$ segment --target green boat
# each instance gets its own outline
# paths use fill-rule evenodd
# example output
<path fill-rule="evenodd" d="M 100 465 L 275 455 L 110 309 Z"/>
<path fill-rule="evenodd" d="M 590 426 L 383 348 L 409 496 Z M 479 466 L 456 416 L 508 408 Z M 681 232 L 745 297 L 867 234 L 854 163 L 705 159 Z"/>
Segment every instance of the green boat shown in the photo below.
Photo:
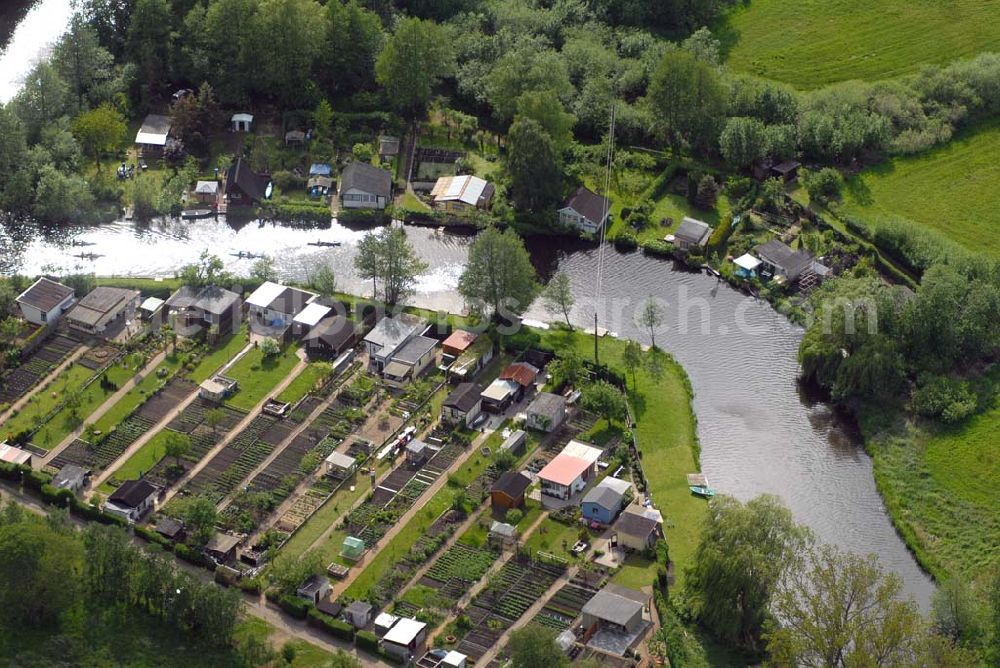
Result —
<path fill-rule="evenodd" d="M 693 494 L 701 497 L 708 498 L 714 497 L 716 493 L 714 489 L 708 487 L 702 486 L 690 486 L 689 488 Z"/>

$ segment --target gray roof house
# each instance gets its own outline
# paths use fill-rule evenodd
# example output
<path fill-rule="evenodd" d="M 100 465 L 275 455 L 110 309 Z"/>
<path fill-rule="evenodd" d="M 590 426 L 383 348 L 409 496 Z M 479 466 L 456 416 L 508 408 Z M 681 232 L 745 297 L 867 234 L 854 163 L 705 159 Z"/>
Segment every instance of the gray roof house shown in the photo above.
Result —
<path fill-rule="evenodd" d="M 813 263 L 813 256 L 805 250 L 794 250 L 785 244 L 776 239 L 772 239 L 756 247 L 755 251 L 762 262 L 762 266 L 759 271 L 764 275 L 770 275 L 776 277 L 782 276 L 790 283 L 795 282 L 803 272 L 810 268 Z"/>
<path fill-rule="evenodd" d="M 555 430 L 562 424 L 566 415 L 566 399 L 559 395 L 547 392 L 540 392 L 532 401 L 526 411 L 526 426 L 547 433 Z"/>
<path fill-rule="evenodd" d="M 421 319 L 407 314 L 400 314 L 395 317 L 384 316 L 364 338 L 369 355 L 369 367 L 380 371 L 404 344 L 427 324 Z"/>
<path fill-rule="evenodd" d="M 41 277 L 27 289 L 16 298 L 23 318 L 29 322 L 39 325 L 48 325 L 55 324 L 64 312 L 72 306 L 74 299 L 74 290 L 70 287 L 44 277 Z"/>
<path fill-rule="evenodd" d="M 649 595 L 614 583 L 609 583 L 583 606 L 583 625 L 586 630 L 594 626 L 610 626 L 612 630 L 627 633 L 634 633 L 642 627 L 642 613 L 649 601 Z"/>
<path fill-rule="evenodd" d="M 70 327 L 89 334 L 101 335 L 107 332 L 112 335 L 118 327 L 133 316 L 137 308 L 140 295 L 139 291 L 105 286 L 99 286 L 82 298 L 65 316 Z"/>
<path fill-rule="evenodd" d="M 342 208 L 349 208 L 384 209 L 391 200 L 392 184 L 392 177 L 389 171 L 378 168 L 366 163 L 355 161 L 347 165 L 342 172 L 339 185 L 339 191 Z"/>
<path fill-rule="evenodd" d="M 58 472 L 52 480 L 51 484 L 57 489 L 69 489 L 75 494 L 82 490 L 85 484 L 88 471 L 80 466 L 72 464 L 65 464 Z"/>
<path fill-rule="evenodd" d="M 167 299 L 166 304 L 169 309 L 169 317 L 172 327 L 180 334 L 188 336 L 204 328 L 219 335 L 226 335 L 239 329 L 242 318 L 242 300 L 237 293 L 215 286 L 207 286 L 199 289 L 184 285 Z"/>
<path fill-rule="evenodd" d="M 593 234 L 599 231 L 607 221 L 610 209 L 610 200 L 600 196 L 581 185 L 570 195 L 563 208 L 558 210 L 559 222 L 564 225 L 575 227 L 584 232 Z"/>
<path fill-rule="evenodd" d="M 703 248 L 708 242 L 713 230 L 707 223 L 688 217 L 684 217 L 674 234 L 674 243 L 676 247 L 682 250 L 689 250 L 692 246 Z"/>

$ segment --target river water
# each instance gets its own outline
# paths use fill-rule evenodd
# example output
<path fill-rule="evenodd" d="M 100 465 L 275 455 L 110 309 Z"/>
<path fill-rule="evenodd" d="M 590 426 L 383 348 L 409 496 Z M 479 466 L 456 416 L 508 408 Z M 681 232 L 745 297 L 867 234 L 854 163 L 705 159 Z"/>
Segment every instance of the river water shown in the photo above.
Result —
<path fill-rule="evenodd" d="M 933 588 L 892 527 L 874 483 L 871 462 L 848 425 L 825 404 L 807 399 L 797 384 L 796 352 L 803 332 L 771 308 L 706 275 L 677 269 L 669 262 L 605 248 L 599 305 L 600 327 L 649 344 L 649 333 L 635 324 L 631 313 L 650 295 L 661 301 L 668 315 L 656 341 L 675 356 L 691 377 L 702 452 L 702 468 L 715 488 L 745 500 L 763 492 L 777 494 L 788 504 L 797 520 L 811 526 L 820 539 L 860 553 L 877 552 L 885 566 L 901 575 L 907 592 L 926 608 Z M 303 279 L 320 263 L 329 263 L 345 291 L 368 295 L 371 284 L 356 277 L 351 263 L 363 231 L 335 224 L 329 229 L 296 229 L 255 222 L 235 227 L 211 219 L 191 222 L 165 221 L 143 224 L 121 221 L 96 227 L 66 229 L 41 235 L 36 226 L 8 224 L 0 234 L 0 271 L 25 273 L 85 271 L 103 275 L 169 276 L 205 249 L 221 256 L 232 272 L 247 274 L 253 261 L 237 257 L 238 252 L 271 255 L 283 277 Z M 472 238 L 418 227 L 406 227 L 408 237 L 431 268 L 419 280 L 414 302 L 421 306 L 458 312 L 464 307 L 455 290 Z M 535 265 L 544 278 L 557 269 L 569 274 L 577 300 L 571 318 L 577 325 L 591 325 L 600 255 L 595 246 L 567 240 L 537 239 L 528 242 Z M 526 315 L 539 320 L 552 319 L 537 302 Z M 307 245 L 317 240 L 342 242 L 334 248 Z M 92 259 L 75 257 L 86 252 L 100 256 Z"/>
<path fill-rule="evenodd" d="M 24 77 L 40 58 L 44 58 L 52 44 L 63 34 L 68 26 L 72 11 L 71 0 L 38 0 L 19 23 L 6 46 L 0 54 L 0 103 L 7 103 L 20 89 Z M 11 4 L 30 5 L 30 1 L 11 0 Z"/>

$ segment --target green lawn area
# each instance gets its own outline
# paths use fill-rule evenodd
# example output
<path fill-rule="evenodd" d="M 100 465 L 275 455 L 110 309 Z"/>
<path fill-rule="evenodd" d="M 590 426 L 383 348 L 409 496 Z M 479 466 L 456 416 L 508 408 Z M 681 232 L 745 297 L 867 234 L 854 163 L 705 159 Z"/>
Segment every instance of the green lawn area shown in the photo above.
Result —
<path fill-rule="evenodd" d="M 622 586 L 638 589 L 651 584 L 656 577 L 657 562 L 645 558 L 640 555 L 632 554 L 627 557 L 625 565 L 614 574 L 612 581 Z"/>
<path fill-rule="evenodd" d="M 894 0 L 753 0 L 745 3 L 737 3 L 726 19 L 713 29 L 729 48 L 727 62 L 730 67 L 764 77 L 780 80 L 805 89 L 818 88 L 833 82 L 855 79 L 878 80 L 918 71 L 924 64 L 941 63 L 972 57 L 981 52 L 1000 50 L 1000 4 L 989 0 L 953 0 L 949 2 Z"/>
<path fill-rule="evenodd" d="M 937 231 L 969 249 L 1000 257 L 1000 235 L 995 231 L 1000 223 L 1000 162 L 995 158 L 1000 152 L 1000 123 L 994 123 L 970 132 L 961 134 L 949 143 L 918 155 L 894 159 L 864 171 L 849 181 L 845 190 L 844 212 L 876 227 L 882 221 L 901 218 Z"/>
<path fill-rule="evenodd" d="M 717 197 L 715 208 L 708 210 L 693 206 L 684 195 L 673 193 L 667 193 L 655 201 L 649 224 L 635 234 L 640 241 L 662 240 L 667 234 L 673 233 L 684 217 L 691 217 L 706 223 L 715 228 L 729 213 L 729 200 L 721 194 Z M 611 222 L 606 233 L 609 237 L 626 230 L 635 231 L 623 221 L 622 208 L 633 206 L 638 202 L 637 198 L 619 193 L 612 188 L 611 197 L 612 203 L 610 208 Z M 668 218 L 673 220 L 670 225 L 661 225 L 660 221 Z M 656 174 L 652 174 L 649 178 L 655 178 Z"/>
<path fill-rule="evenodd" d="M 407 191 L 402 195 L 401 204 L 402 208 L 415 211 L 427 211 L 431 208 L 411 192 Z"/>
<path fill-rule="evenodd" d="M 873 450 L 876 480 L 888 506 L 908 543 L 914 547 L 919 559 L 938 579 L 959 573 L 971 579 L 984 579 L 991 566 L 1000 565 L 1000 554 L 995 547 L 1000 544 L 1000 450 L 1000 405 L 995 404 L 992 409 L 972 417 L 965 423 L 932 431 L 913 428 L 905 436 L 875 438 Z M 1000 372 L 994 372 L 994 382 L 1000 381 Z"/>
<path fill-rule="evenodd" d="M 278 400 L 292 404 L 296 403 L 316 387 L 319 382 L 327 377 L 331 371 L 331 366 L 323 362 L 314 362 L 307 365 L 305 369 L 277 396 Z"/>
<path fill-rule="evenodd" d="M 157 433 L 146 443 L 118 468 L 114 471 L 114 477 L 120 480 L 128 480 L 138 478 L 140 474 L 148 471 L 165 456 L 166 440 L 169 432 L 165 429 Z M 114 492 L 115 487 L 106 482 L 98 488 L 102 493 L 109 494 Z"/>
<path fill-rule="evenodd" d="M 450 507 L 458 494 L 487 467 L 490 459 L 473 453 L 467 461 L 436 494 L 426 501 L 415 515 L 380 551 L 375 557 L 367 561 L 362 572 L 346 590 L 347 595 L 354 598 L 362 598 L 377 581 L 383 572 L 387 572 L 392 564 L 398 559 L 403 557 L 437 518 Z"/>
<path fill-rule="evenodd" d="M 32 444 L 45 449 L 53 448 L 85 421 L 86 417 L 108 399 L 115 391 L 104 391 L 99 380 L 94 382 L 84 389 L 80 389 L 94 375 L 94 371 L 76 363 L 68 369 L 46 390 L 38 392 L 20 412 L 4 426 L 7 433 L 17 433 L 38 423 L 52 410 L 65 400 L 68 394 L 79 390 L 79 404 L 75 410 L 65 406 L 53 415 L 32 438 Z M 133 377 L 136 368 L 126 369 L 122 363 L 116 363 L 106 370 L 107 379 L 119 387 Z M 58 396 L 52 397 L 53 391 Z"/>
<path fill-rule="evenodd" d="M 298 556 L 306 552 L 315 541 L 332 525 L 362 496 L 370 490 L 370 478 L 366 475 L 358 475 L 353 482 L 355 490 L 350 492 L 350 483 L 346 484 L 319 508 L 282 548 L 282 553 Z M 333 536 L 318 548 L 324 555 L 325 563 L 330 563 L 339 552 L 344 535 L 340 534 L 340 543 Z"/>
<path fill-rule="evenodd" d="M 145 376 L 136 386 L 131 389 L 100 418 L 94 424 L 95 429 L 105 433 L 118 424 L 145 400 L 147 396 L 166 383 L 174 372 L 178 370 L 180 359 L 176 355 L 170 354 L 150 373 Z M 158 376 L 161 370 L 166 370 L 167 374 L 163 377 Z"/>
<path fill-rule="evenodd" d="M 291 372 L 299 360 L 296 354 L 297 347 L 293 345 L 285 347 L 280 354 L 270 358 L 265 358 L 260 348 L 255 348 L 251 350 L 226 372 L 226 376 L 238 381 L 238 388 L 235 394 L 226 401 L 230 406 L 243 410 L 250 410 L 269 394 L 274 387 Z"/>
<path fill-rule="evenodd" d="M 696 456 L 697 438 L 687 379 L 681 366 L 670 360 L 661 380 L 655 380 L 644 371 L 638 372 L 638 390 L 632 388 L 629 374 L 630 399 L 637 418 L 636 433 L 642 455 L 643 468 L 648 478 L 652 497 L 664 518 L 664 530 L 671 558 L 676 563 L 678 578 L 691 562 L 697 545 L 706 511 L 706 503 L 691 496 L 685 474 L 700 470 Z M 593 339 L 579 332 L 553 329 L 543 335 L 557 350 L 572 346 L 587 359 L 593 355 Z M 600 357 L 603 362 L 621 370 L 621 357 L 626 341 L 605 337 L 600 339 Z"/>
<path fill-rule="evenodd" d="M 246 344 L 246 330 L 244 326 L 237 332 L 224 339 L 214 346 L 212 350 L 205 355 L 189 376 L 195 383 L 200 383 L 212 376 L 218 369 L 231 360 Z"/>
<path fill-rule="evenodd" d="M 569 551 L 578 540 L 581 527 L 566 525 L 556 521 L 548 516 L 529 537 L 525 542 L 525 547 L 533 553 L 539 551 L 548 553 L 571 560 L 572 556 Z M 564 551 L 563 547 L 564 542 L 567 547 Z"/>

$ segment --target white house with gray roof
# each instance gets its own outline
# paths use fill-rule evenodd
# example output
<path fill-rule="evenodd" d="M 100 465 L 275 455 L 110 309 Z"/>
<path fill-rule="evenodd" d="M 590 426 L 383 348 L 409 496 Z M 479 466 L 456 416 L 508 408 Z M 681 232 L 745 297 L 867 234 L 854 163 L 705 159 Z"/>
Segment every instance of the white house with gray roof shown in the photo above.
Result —
<path fill-rule="evenodd" d="M 339 191 L 342 207 L 346 209 L 354 208 L 359 209 L 375 209 L 382 210 L 390 203 L 392 191 L 392 178 L 390 172 L 366 163 L 355 161 L 347 165 L 342 172 L 339 185 Z"/>
<path fill-rule="evenodd" d="M 394 317 L 387 316 L 382 318 L 364 338 L 364 342 L 369 356 L 369 370 L 380 373 L 402 347 L 413 337 L 419 334 L 426 326 L 426 322 L 419 318 L 406 314 L 400 314 Z"/>
<path fill-rule="evenodd" d="M 674 245 L 681 250 L 688 250 L 693 247 L 704 248 L 708 242 L 713 230 L 707 223 L 688 217 L 684 217 L 674 234 Z"/>

